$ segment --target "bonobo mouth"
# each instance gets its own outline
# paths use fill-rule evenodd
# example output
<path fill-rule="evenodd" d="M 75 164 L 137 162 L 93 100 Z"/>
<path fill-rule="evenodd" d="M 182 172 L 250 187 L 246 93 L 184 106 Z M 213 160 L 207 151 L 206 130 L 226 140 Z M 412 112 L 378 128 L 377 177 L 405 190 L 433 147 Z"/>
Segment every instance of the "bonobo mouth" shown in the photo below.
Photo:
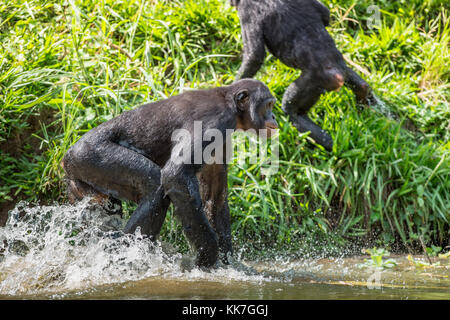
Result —
<path fill-rule="evenodd" d="M 268 129 L 278 129 L 277 123 L 276 125 L 274 122 L 266 122 L 265 124 L 265 128 Z"/>
<path fill-rule="evenodd" d="M 267 138 L 271 138 L 275 133 L 278 128 L 277 124 L 272 122 L 273 121 L 266 121 L 265 126 L 265 128 L 264 128 L 266 131 L 265 135 Z"/>

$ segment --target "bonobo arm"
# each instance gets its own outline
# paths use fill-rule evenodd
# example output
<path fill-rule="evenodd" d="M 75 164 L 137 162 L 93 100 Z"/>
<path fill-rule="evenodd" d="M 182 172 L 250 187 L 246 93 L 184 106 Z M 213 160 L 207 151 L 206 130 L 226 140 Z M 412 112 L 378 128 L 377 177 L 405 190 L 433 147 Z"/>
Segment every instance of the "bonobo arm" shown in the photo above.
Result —
<path fill-rule="evenodd" d="M 221 261 L 225 264 L 229 264 L 228 255 L 232 255 L 233 253 L 231 237 L 230 213 L 229 208 L 228 201 L 226 200 L 223 205 L 218 211 L 216 219 L 216 231 L 218 235 L 219 239 L 219 250 L 220 250 L 219 254 Z"/>
<path fill-rule="evenodd" d="M 263 64 L 265 56 L 265 44 L 263 34 L 263 25 L 261 21 L 255 21 L 251 17 L 251 15 L 246 13 L 246 9 L 239 12 L 241 26 L 241 30 L 243 42 L 243 59 L 242 64 L 237 74 L 236 79 L 237 80 L 245 78 L 252 78 L 257 72 Z"/>
<path fill-rule="evenodd" d="M 174 206 L 174 213 L 181 222 L 185 234 L 189 241 L 197 252 L 197 265 L 203 267 L 210 267 L 216 262 L 218 254 L 218 240 L 216 234 L 205 216 L 196 175 L 196 171 L 193 165 L 181 164 L 177 164 L 171 160 L 162 168 L 161 181 L 166 194 L 170 199 Z"/>

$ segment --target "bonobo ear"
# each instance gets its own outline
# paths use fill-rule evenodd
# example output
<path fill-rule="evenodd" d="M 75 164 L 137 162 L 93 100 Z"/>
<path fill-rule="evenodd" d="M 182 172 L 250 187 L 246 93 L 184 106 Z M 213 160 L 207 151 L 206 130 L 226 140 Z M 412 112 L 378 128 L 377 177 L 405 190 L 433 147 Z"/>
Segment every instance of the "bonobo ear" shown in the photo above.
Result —
<path fill-rule="evenodd" d="M 247 108 L 248 103 L 249 99 L 248 91 L 245 89 L 244 89 L 240 91 L 235 95 L 235 102 L 236 106 L 239 111 L 245 111 Z"/>

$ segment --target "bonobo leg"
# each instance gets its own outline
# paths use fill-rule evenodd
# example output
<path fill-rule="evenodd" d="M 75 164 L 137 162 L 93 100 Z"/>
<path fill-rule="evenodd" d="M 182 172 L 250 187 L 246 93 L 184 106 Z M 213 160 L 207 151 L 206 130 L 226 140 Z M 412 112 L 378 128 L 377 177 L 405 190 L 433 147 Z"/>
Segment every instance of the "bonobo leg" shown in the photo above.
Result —
<path fill-rule="evenodd" d="M 197 265 L 201 267 L 211 267 L 216 263 L 218 254 L 218 241 L 217 236 L 210 224 L 204 212 L 202 202 L 199 191 L 199 185 L 192 165 L 178 165 L 171 161 L 169 161 L 162 170 L 162 184 L 166 193 L 169 197 L 174 206 L 174 214 L 181 222 L 185 234 L 188 240 L 197 252 Z"/>
<path fill-rule="evenodd" d="M 370 87 L 365 80 L 364 80 L 354 71 L 347 67 L 346 74 L 345 84 L 353 91 L 356 97 L 356 101 L 358 104 L 369 105 L 376 103 L 376 102 Z"/>
<path fill-rule="evenodd" d="M 92 189 L 99 193 L 118 199 L 125 199 L 139 203 L 137 207 L 125 228 L 125 232 L 133 232 L 139 225 L 142 233 L 154 238 L 158 235 L 165 217 L 168 201 L 164 199 L 162 190 L 160 190 L 161 178 L 160 167 L 144 156 L 132 150 L 107 140 L 97 141 L 92 140 L 84 141 L 79 140 L 67 153 L 63 161 L 64 168 L 69 179 L 78 182 L 78 186 Z"/>
<path fill-rule="evenodd" d="M 170 202 L 168 198 L 164 196 L 164 191 L 161 185 L 155 193 L 144 197 L 130 218 L 124 229 L 124 233 L 134 233 L 137 227 L 141 227 L 141 233 L 150 236 L 148 237 L 155 241 L 159 234 L 165 219 Z"/>
<path fill-rule="evenodd" d="M 224 264 L 228 264 L 228 260 L 227 257 L 228 253 L 232 254 L 230 218 L 227 196 L 227 164 L 212 164 L 210 165 L 205 165 L 197 175 L 205 214 L 214 230 L 218 236 L 219 252 L 220 258 Z"/>
<path fill-rule="evenodd" d="M 307 115 L 308 110 L 317 102 L 321 94 L 326 91 L 315 82 L 309 74 L 304 73 L 288 87 L 283 97 L 282 107 L 284 111 L 289 115 L 292 122 L 299 132 L 305 132 L 310 131 L 310 137 L 327 150 L 332 151 L 333 142 L 331 136 L 314 123 Z"/>

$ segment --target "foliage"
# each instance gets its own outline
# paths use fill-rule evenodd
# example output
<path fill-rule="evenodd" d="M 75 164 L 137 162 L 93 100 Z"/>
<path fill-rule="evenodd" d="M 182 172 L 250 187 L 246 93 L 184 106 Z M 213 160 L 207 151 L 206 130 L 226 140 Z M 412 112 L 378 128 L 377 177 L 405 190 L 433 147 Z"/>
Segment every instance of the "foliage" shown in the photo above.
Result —
<path fill-rule="evenodd" d="M 416 259 L 415 259 L 410 255 L 408 255 L 407 258 L 411 266 L 420 271 L 436 267 L 437 265 L 438 267 L 440 266 L 440 262 L 437 262 L 433 264 L 423 261 Z"/>
<path fill-rule="evenodd" d="M 390 253 L 386 250 L 382 248 L 377 248 L 375 247 L 371 249 L 365 249 L 363 252 L 370 255 L 370 260 L 365 258 L 365 262 L 364 266 L 370 266 L 382 269 L 396 267 L 397 265 L 396 261 L 393 259 L 383 260 L 383 257 L 390 256 Z"/>

